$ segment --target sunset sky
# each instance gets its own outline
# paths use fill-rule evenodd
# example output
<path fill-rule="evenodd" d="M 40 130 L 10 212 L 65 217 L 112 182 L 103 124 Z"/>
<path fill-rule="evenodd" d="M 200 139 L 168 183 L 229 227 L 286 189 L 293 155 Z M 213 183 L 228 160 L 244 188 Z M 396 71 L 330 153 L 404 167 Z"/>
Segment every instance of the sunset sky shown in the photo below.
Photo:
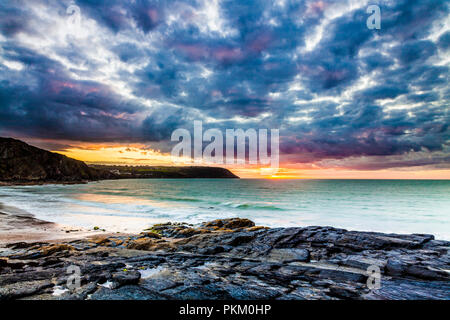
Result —
<path fill-rule="evenodd" d="M 201 120 L 205 129 L 280 129 L 280 170 L 273 176 L 257 166 L 228 166 L 238 176 L 250 178 L 450 178 L 450 88 L 449 83 L 450 51 L 450 25 L 449 2 L 436 0 L 400 0 L 380 1 L 338 0 L 222 1 L 218 0 L 164 1 L 143 0 L 127 1 L 102 0 L 58 1 L 45 0 L 0 2 L 0 136 L 19 138 L 31 144 L 91 163 L 172 165 L 171 150 L 176 143 L 169 140 L 177 127 L 192 130 L 194 120 Z M 381 30 L 369 30 L 366 25 L 368 5 L 377 4 L 381 7 Z M 80 8 L 74 14 L 67 8 Z"/>

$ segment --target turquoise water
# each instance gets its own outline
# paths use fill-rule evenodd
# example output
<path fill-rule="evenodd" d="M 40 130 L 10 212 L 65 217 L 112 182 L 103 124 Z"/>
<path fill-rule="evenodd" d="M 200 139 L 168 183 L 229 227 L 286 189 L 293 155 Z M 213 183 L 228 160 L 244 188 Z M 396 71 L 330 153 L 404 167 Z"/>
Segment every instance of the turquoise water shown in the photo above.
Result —
<path fill-rule="evenodd" d="M 390 180 L 243 180 L 197 179 L 190 180 L 172 179 L 147 180 L 127 180 L 95 182 L 83 185 L 59 185 L 0 187 L 0 202 L 12 206 L 25 210 L 43 219 L 70 225 L 90 228 L 97 226 L 112 231 L 139 231 L 154 223 L 168 221 L 180 221 L 194 223 L 220 218 L 234 217 L 238 216 L 251 219 L 258 224 L 272 227 L 289 226 L 326 225 L 356 230 L 404 233 L 430 233 L 441 239 L 450 240 L 450 181 Z"/>

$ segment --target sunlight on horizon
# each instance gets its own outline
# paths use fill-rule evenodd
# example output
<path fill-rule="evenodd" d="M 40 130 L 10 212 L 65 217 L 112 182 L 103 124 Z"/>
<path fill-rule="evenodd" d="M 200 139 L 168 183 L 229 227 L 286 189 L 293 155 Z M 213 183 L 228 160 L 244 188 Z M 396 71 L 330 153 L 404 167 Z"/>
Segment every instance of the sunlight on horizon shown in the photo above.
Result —
<path fill-rule="evenodd" d="M 392 169 L 378 170 L 357 170 L 349 168 L 317 168 L 313 169 L 304 167 L 300 163 L 296 168 L 291 164 L 287 167 L 281 166 L 275 174 L 272 168 L 254 166 L 220 165 L 196 163 L 175 163 L 170 154 L 151 149 L 141 144 L 119 145 L 107 144 L 89 145 L 78 146 L 69 148 L 63 151 L 54 151 L 68 157 L 83 161 L 89 164 L 147 166 L 217 166 L 226 168 L 241 178 L 248 179 L 263 179 L 278 180 L 301 179 L 450 179 L 450 170 L 427 169 L 415 170 L 398 168 L 397 170 Z"/>

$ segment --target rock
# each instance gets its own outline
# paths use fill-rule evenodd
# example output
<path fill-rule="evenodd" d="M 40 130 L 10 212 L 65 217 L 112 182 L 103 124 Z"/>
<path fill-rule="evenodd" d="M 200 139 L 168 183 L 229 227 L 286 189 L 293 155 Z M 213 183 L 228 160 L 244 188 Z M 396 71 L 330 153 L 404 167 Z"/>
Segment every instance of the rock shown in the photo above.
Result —
<path fill-rule="evenodd" d="M 160 224 L 156 224 L 151 227 L 153 228 L 147 229 L 154 232 L 155 232 L 159 234 L 163 237 L 174 238 L 184 238 L 192 236 L 195 232 L 195 228 L 194 230 L 191 225 L 183 223 L 172 223 L 168 223 Z M 182 231 L 186 229 L 190 229 L 187 231 Z"/>
<path fill-rule="evenodd" d="M 165 250 L 169 251 L 173 250 L 170 242 L 160 239 L 161 240 L 149 238 L 140 238 L 129 242 L 127 246 L 128 249 L 144 250 L 149 251 Z"/>
<path fill-rule="evenodd" d="M 435 240 L 429 235 L 401 235 L 350 231 L 330 227 L 276 228 L 271 229 L 241 226 L 252 223 L 240 221 L 245 219 L 225 219 L 206 223 L 198 227 L 186 224 L 172 223 L 154 226 L 143 234 L 112 237 L 105 236 L 54 244 L 42 243 L 10 245 L 7 249 L 0 249 L 0 298 L 10 299 L 200 299 L 449 299 L 450 242 Z M 69 275 L 66 268 L 71 265 L 79 266 L 81 273 L 81 288 L 61 296 L 52 296 L 51 288 L 53 284 L 64 287 Z M 380 289 L 369 290 L 366 283 L 368 277 L 367 266 L 377 265 L 382 273 Z M 162 237 L 154 236 L 154 232 Z"/>
<path fill-rule="evenodd" d="M 18 242 L 16 243 L 6 244 L 6 246 L 5 247 L 13 249 L 21 249 L 28 248 L 32 247 L 36 245 L 36 243 Z"/>
<path fill-rule="evenodd" d="M 162 293 L 169 296 L 174 299 L 179 300 L 229 300 L 233 297 L 220 287 L 216 285 L 212 284 L 206 285 L 190 286 L 182 286 L 162 291 Z"/>
<path fill-rule="evenodd" d="M 399 276 L 403 275 L 406 270 L 406 265 L 399 260 L 397 259 L 392 258 L 387 260 L 387 263 L 385 268 L 387 276 L 388 275 L 395 276 Z"/>
<path fill-rule="evenodd" d="M 329 287 L 329 289 L 330 295 L 336 297 L 346 299 L 352 299 L 357 298 L 360 294 L 361 291 L 356 289 L 356 288 L 349 285 L 346 285 L 342 284 L 340 285 L 333 285 Z"/>
<path fill-rule="evenodd" d="M 199 250 L 199 253 L 202 254 L 208 255 L 212 255 L 224 252 L 226 249 L 225 250 L 224 246 L 213 246 L 211 247 L 203 248 Z"/>
<path fill-rule="evenodd" d="M 151 278 L 152 279 L 142 279 L 141 282 L 140 286 L 145 289 L 154 292 L 160 292 L 163 290 L 171 289 L 178 286 L 182 284 L 182 283 L 174 281 L 170 279 L 160 278 L 155 279 Z"/>
<path fill-rule="evenodd" d="M 359 255 L 351 255 L 344 259 L 345 260 L 340 260 L 339 263 L 341 265 L 358 268 L 365 270 L 371 266 L 378 266 L 383 271 L 387 263 L 387 261 L 383 259 L 377 259 L 363 256 Z"/>
<path fill-rule="evenodd" d="M 97 289 L 98 286 L 96 282 L 94 282 L 82 287 L 74 292 L 64 297 L 63 300 L 85 300 L 88 296 L 90 294 L 94 293 Z"/>
<path fill-rule="evenodd" d="M 267 230 L 269 229 L 268 227 L 260 226 L 256 226 L 252 227 L 249 227 L 244 230 L 248 232 L 263 230 Z"/>
<path fill-rule="evenodd" d="M 155 232 L 150 231 L 148 232 L 142 232 L 140 235 L 143 237 L 148 238 L 161 239 L 161 235 Z"/>
<path fill-rule="evenodd" d="M 254 235 L 245 233 L 236 233 L 238 234 L 233 234 L 230 239 L 228 239 L 225 243 L 226 245 L 235 246 L 241 245 L 245 243 L 249 242 L 254 239 Z"/>
<path fill-rule="evenodd" d="M 363 271 L 359 272 L 354 272 L 347 270 L 342 270 L 338 268 L 334 269 L 320 269 L 320 271 L 314 270 L 309 271 L 305 273 L 308 277 L 309 276 L 313 278 L 316 277 L 320 279 L 330 279 L 336 282 L 342 282 L 340 281 L 349 282 L 354 282 L 365 283 L 368 277 Z"/>
<path fill-rule="evenodd" d="M 381 280 L 381 285 L 380 289 L 370 291 L 361 295 L 360 299 L 373 300 L 450 300 L 450 282 L 446 281 L 426 281 L 420 280 L 420 281 L 408 279 L 395 279 L 387 280 L 383 278 Z"/>
<path fill-rule="evenodd" d="M 50 257 L 51 258 L 45 258 L 39 265 L 43 267 L 54 266 L 54 265 L 62 263 L 62 260 L 58 258 L 54 258 Z M 35 265 L 39 264 L 35 261 L 33 261 L 37 264 Z"/>
<path fill-rule="evenodd" d="M 277 300 L 329 300 L 330 298 L 329 296 L 325 294 L 325 291 L 317 288 L 305 287 L 299 287 L 288 293 L 277 298 Z"/>
<path fill-rule="evenodd" d="M 103 272 L 96 273 L 92 273 L 87 276 L 87 280 L 90 282 L 97 283 L 104 283 L 112 279 L 112 274 L 108 271 L 101 271 Z"/>
<path fill-rule="evenodd" d="M 294 248 L 290 249 L 286 248 L 281 248 L 283 249 L 272 249 L 269 253 L 267 257 L 269 260 L 274 261 L 280 261 L 284 263 L 294 262 L 297 261 L 304 262 L 308 262 L 310 259 L 310 254 L 308 250 L 304 249 L 300 249 Z"/>
<path fill-rule="evenodd" d="M 210 228 L 215 227 L 223 229 L 232 229 L 245 228 L 254 227 L 255 223 L 252 221 L 248 219 L 234 218 L 230 218 L 232 219 L 219 219 L 209 222 L 204 223 L 203 222 L 202 227 Z"/>
<path fill-rule="evenodd" d="M 65 251 L 72 251 L 76 250 L 73 246 L 66 244 L 54 244 L 56 245 L 51 245 L 42 247 L 41 250 L 42 254 L 45 256 L 53 254 L 58 252 Z"/>
<path fill-rule="evenodd" d="M 113 273 L 112 279 L 116 282 L 117 282 L 119 286 L 129 285 L 133 285 L 138 283 L 141 277 L 141 274 L 137 271 L 129 271 L 127 272 L 123 271 L 125 272 L 121 272 L 114 274 Z"/>
<path fill-rule="evenodd" d="M 110 237 L 102 236 L 95 236 L 97 237 L 92 237 L 91 242 L 92 242 L 99 245 L 107 245 L 112 241 L 108 238 Z"/>
<path fill-rule="evenodd" d="M 190 237 L 196 234 L 197 234 L 201 233 L 196 229 L 192 228 L 184 228 L 178 232 L 178 236 L 183 237 Z"/>
<path fill-rule="evenodd" d="M 142 250 L 152 250 L 155 246 L 156 242 L 152 239 L 146 238 L 141 238 L 130 242 L 127 246 L 127 248 L 131 249 Z"/>
<path fill-rule="evenodd" d="M 40 264 L 36 261 L 32 260 L 18 260 L 14 259 L 13 261 L 12 259 L 7 261 L 7 266 L 13 269 L 21 269 L 25 267 L 26 266 L 36 266 Z"/>
<path fill-rule="evenodd" d="M 41 293 L 42 290 L 55 286 L 50 281 L 44 280 L 42 281 L 37 281 L 21 282 L 15 283 L 11 285 L 5 286 L 0 287 L 0 300 L 8 300 L 17 299 L 34 295 Z"/>
<path fill-rule="evenodd" d="M 441 281 L 439 280 L 448 281 L 450 280 L 450 276 L 449 272 L 438 270 L 433 270 L 429 268 L 423 266 L 417 265 L 411 265 L 406 268 L 405 273 L 406 276 L 410 276 L 421 279 L 432 280 L 434 280 Z"/>
<path fill-rule="evenodd" d="M 224 288 L 227 292 L 233 299 L 242 300 L 265 300 L 277 298 L 283 294 L 283 291 L 279 290 L 275 287 L 261 286 L 256 283 L 250 284 L 247 283 L 246 285 L 238 284 L 227 284 Z"/>
<path fill-rule="evenodd" d="M 106 288 L 102 288 L 98 290 L 90 296 L 90 300 L 167 300 L 167 297 L 162 294 L 149 291 L 145 289 L 135 285 L 127 285 L 113 290 Z"/>

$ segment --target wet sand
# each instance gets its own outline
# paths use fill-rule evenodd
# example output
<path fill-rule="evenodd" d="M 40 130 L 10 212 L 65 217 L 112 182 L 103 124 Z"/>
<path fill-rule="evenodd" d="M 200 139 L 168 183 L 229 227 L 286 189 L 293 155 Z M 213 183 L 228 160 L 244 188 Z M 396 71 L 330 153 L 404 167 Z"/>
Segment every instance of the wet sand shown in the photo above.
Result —
<path fill-rule="evenodd" d="M 31 214 L 17 208 L 6 206 L 0 203 L 0 245 L 11 243 L 24 242 L 54 242 L 72 240 L 84 238 L 89 236 L 102 235 L 109 236 L 109 233 L 99 230 L 89 230 L 77 227 L 73 227 L 37 219 Z"/>

